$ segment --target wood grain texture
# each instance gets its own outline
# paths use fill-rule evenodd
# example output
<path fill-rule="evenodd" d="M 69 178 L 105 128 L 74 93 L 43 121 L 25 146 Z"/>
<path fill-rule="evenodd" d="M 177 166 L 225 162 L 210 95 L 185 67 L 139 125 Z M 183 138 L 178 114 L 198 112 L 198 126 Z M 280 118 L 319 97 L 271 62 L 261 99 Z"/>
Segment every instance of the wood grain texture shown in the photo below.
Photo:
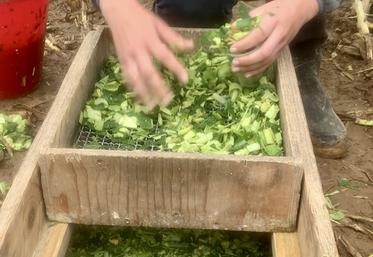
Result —
<path fill-rule="evenodd" d="M 278 70 L 277 83 L 280 100 L 281 119 L 285 133 L 290 136 L 285 137 L 285 145 L 287 154 L 299 161 L 304 170 L 304 178 L 300 209 L 298 227 L 298 236 L 302 257 L 337 257 L 338 253 L 332 228 L 327 209 L 324 204 L 324 198 L 319 175 L 313 150 L 303 106 L 297 82 L 297 80 L 289 49 L 285 49 L 278 61 Z"/>
<path fill-rule="evenodd" d="M 272 241 L 272 249 L 273 257 L 302 257 L 301 252 L 299 246 L 299 242 L 298 238 L 297 233 L 273 233 L 271 243 Z"/>
<path fill-rule="evenodd" d="M 109 55 L 115 52 L 114 51 L 110 31 L 103 27 L 95 34 L 97 41 L 91 41 L 89 45 L 82 46 L 82 54 L 76 56 L 75 60 L 70 69 L 73 71 L 66 74 L 63 84 L 69 85 L 69 89 L 60 94 L 62 102 L 59 111 L 53 114 L 58 118 L 54 124 L 49 124 L 54 127 L 49 131 L 49 135 L 52 139 L 49 145 L 62 147 L 71 145 L 79 126 L 78 121 L 80 113 L 84 106 L 93 89 L 93 86 L 97 80 L 100 72 Z M 88 56 L 84 51 L 90 53 Z"/>
<path fill-rule="evenodd" d="M 69 105 L 72 99 L 67 97 L 72 91 L 79 90 L 79 82 L 73 82 L 66 78 L 62 84 L 58 94 L 48 114 L 24 160 L 13 182 L 10 190 L 0 210 L 0 256 L 9 257 L 31 257 L 43 237 L 47 231 L 48 222 L 45 213 L 41 188 L 39 169 L 37 163 L 41 149 L 50 146 L 56 134 L 56 130 L 60 129 L 57 125 L 64 116 L 61 114 L 66 114 L 66 109 Z M 104 30 L 100 30 L 88 34 L 81 47 L 68 72 L 67 78 L 72 77 L 77 78 L 84 71 L 92 67 L 89 61 L 95 62 L 92 58 L 97 50 L 98 43 L 102 37 Z M 67 140 L 67 137 L 60 139 Z M 70 132 L 73 128 L 68 129 Z M 107 36 L 105 40 L 109 40 Z"/>
<path fill-rule="evenodd" d="M 0 256 L 13 257 L 28 257 L 32 253 L 46 229 L 47 225 L 42 196 L 40 180 L 36 166 L 35 156 L 29 152 L 26 158 L 30 163 L 30 168 L 26 165 L 22 165 L 16 177 L 0 211 Z M 30 151 L 36 148 L 32 147 Z"/>
<path fill-rule="evenodd" d="M 49 226 L 47 231 L 44 235 L 43 239 L 41 239 L 38 248 L 34 253 L 33 257 L 64 257 L 66 253 L 70 240 L 72 227 L 68 224 L 62 223 L 56 223 Z"/>
<path fill-rule="evenodd" d="M 279 158 L 263 158 L 274 161 L 265 161 L 261 158 L 221 157 L 217 155 L 157 153 L 76 149 L 50 149 L 48 153 L 42 154 L 40 164 L 43 171 L 42 178 L 44 189 L 44 196 L 49 219 L 65 222 L 89 224 L 143 226 L 159 227 L 221 229 L 256 231 L 291 231 L 295 229 L 299 201 L 302 172 L 300 168 L 291 164 L 289 158 L 283 158 L 284 162 L 278 161 Z"/>

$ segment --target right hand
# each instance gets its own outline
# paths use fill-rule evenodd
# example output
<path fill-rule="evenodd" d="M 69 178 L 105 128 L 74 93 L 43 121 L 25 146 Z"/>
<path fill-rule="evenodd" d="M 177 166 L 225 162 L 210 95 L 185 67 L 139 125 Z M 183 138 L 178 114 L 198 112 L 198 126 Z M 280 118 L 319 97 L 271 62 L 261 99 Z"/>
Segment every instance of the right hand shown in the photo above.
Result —
<path fill-rule="evenodd" d="M 185 39 L 176 33 L 161 20 L 143 7 L 135 0 L 101 0 L 101 8 L 103 15 L 111 29 L 118 56 L 122 65 L 122 69 L 131 88 L 148 108 L 152 109 L 157 105 L 166 105 L 173 99 L 173 94 L 169 88 L 164 82 L 153 63 L 153 59 L 157 60 L 168 69 L 175 74 L 182 83 L 187 83 L 188 78 L 188 74 L 186 70 L 180 63 L 172 52 L 170 48 L 175 47 L 181 51 L 190 51 L 193 47 L 193 41 Z"/>

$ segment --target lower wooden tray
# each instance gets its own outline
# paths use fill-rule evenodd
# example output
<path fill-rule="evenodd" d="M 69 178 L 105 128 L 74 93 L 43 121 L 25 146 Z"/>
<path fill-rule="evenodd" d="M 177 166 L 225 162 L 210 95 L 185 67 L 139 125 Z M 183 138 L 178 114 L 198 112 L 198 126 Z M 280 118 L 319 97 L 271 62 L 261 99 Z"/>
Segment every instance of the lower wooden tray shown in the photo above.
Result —
<path fill-rule="evenodd" d="M 37 163 L 40 157 L 40 153 L 55 147 L 68 147 L 76 128 L 76 122 L 66 115 L 79 112 L 83 106 L 71 105 L 78 97 L 87 98 L 90 92 L 76 91 L 79 85 L 93 84 L 96 78 L 86 75 L 95 70 L 97 59 L 108 55 L 105 51 L 113 51 L 106 47 L 97 47 L 99 40 L 108 40 L 100 45 L 106 44 L 111 45 L 109 37 L 102 37 L 103 33 L 110 33 L 102 27 L 99 30 L 88 34 L 73 62 L 49 113 L 23 163 L 17 175 L 0 211 L 0 256 L 15 256 L 19 257 L 34 256 L 63 256 L 69 241 L 70 225 L 62 223 L 55 224 L 47 221 L 40 179 L 40 169 Z M 282 112 L 282 120 L 285 125 L 285 132 L 292 136 L 285 141 L 287 155 L 295 165 L 304 169 L 302 192 L 296 231 L 292 233 L 272 233 L 273 256 L 282 257 L 300 256 L 319 257 L 323 256 L 337 257 L 338 254 L 327 210 L 324 204 L 320 180 L 318 173 L 299 92 L 289 50 L 285 49 L 277 64 L 283 72 L 278 74 L 280 86 L 278 89 L 280 96 L 287 99 L 286 112 Z"/>

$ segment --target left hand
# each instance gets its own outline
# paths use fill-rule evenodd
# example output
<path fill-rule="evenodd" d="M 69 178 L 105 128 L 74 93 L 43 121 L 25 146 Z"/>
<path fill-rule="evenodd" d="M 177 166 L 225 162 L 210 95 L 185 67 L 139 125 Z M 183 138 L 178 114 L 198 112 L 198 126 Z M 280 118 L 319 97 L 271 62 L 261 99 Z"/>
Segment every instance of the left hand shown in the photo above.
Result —
<path fill-rule="evenodd" d="M 276 60 L 281 50 L 290 43 L 302 27 L 302 26 L 318 14 L 319 8 L 317 0 L 274 0 L 257 8 L 250 12 L 251 17 L 260 16 L 260 24 L 244 38 L 231 46 L 231 52 L 234 54 L 244 53 L 258 47 L 257 49 L 246 55 L 234 58 L 232 65 L 233 72 L 240 72 L 244 73 L 246 77 L 250 77 L 263 71 Z"/>

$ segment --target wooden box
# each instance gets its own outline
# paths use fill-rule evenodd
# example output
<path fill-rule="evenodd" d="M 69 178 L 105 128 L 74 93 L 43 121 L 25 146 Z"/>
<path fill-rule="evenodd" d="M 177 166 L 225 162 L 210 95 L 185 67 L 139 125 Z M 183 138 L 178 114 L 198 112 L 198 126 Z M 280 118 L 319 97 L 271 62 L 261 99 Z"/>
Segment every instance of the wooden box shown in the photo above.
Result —
<path fill-rule="evenodd" d="M 296 148 L 303 147 L 292 134 L 291 125 L 299 132 L 300 128 L 294 125 L 300 122 L 291 110 L 294 105 L 294 99 L 297 95 L 284 92 L 297 84 L 287 75 L 291 66 L 290 55 L 283 54 L 279 62 L 279 77 L 277 85 L 279 89 L 286 155 L 282 157 L 267 157 L 208 154 L 183 154 L 166 152 L 75 149 L 71 147 L 79 127 L 78 117 L 92 91 L 98 74 L 107 58 L 114 53 L 110 35 L 106 29 L 97 32 L 98 41 L 91 45 L 92 55 L 82 61 L 89 63 L 84 71 L 66 78 L 71 80 L 71 94 L 66 96 L 66 110 L 59 110 L 60 119 L 55 132 L 53 144 L 42 151 L 40 163 L 43 192 L 48 217 L 52 220 L 71 223 L 162 227 L 205 228 L 256 231 L 295 231 L 301 189 L 302 169 L 295 154 Z M 183 32 L 193 36 L 200 34 L 200 30 L 184 30 Z"/>
<path fill-rule="evenodd" d="M 104 27 L 87 35 L 67 74 L 56 99 L 26 158 L 0 211 L 0 256 L 63 256 L 69 241 L 70 225 L 62 223 L 50 226 L 48 219 L 71 223 L 119 225 L 206 228 L 272 232 L 273 255 L 277 257 L 291 256 L 338 257 L 337 251 L 331 226 L 325 206 L 315 159 L 289 50 L 284 50 L 278 61 L 277 87 L 280 98 L 280 106 L 286 156 L 280 157 L 230 156 L 149 152 L 139 152 L 75 149 L 71 148 L 78 126 L 78 116 L 91 92 L 98 73 L 107 57 L 114 52 L 109 31 Z M 292 233 L 283 233 L 283 231 L 295 231 Z"/>

